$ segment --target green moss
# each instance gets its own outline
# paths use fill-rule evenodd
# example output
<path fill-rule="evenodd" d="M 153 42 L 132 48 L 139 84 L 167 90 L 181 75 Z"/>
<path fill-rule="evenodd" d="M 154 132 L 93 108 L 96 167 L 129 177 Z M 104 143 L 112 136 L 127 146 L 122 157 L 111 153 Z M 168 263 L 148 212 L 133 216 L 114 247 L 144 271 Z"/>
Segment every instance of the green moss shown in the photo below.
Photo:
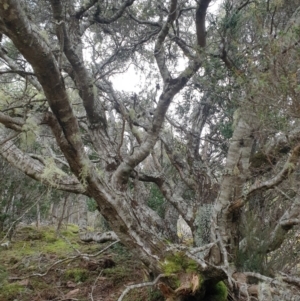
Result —
<path fill-rule="evenodd" d="M 180 272 L 181 270 L 181 265 L 176 262 L 172 261 L 166 260 L 163 265 L 162 267 L 164 272 L 164 274 L 169 275 Z"/>
<path fill-rule="evenodd" d="M 227 300 L 228 291 L 226 286 L 224 282 L 222 281 L 221 281 L 217 283 L 215 287 L 216 294 L 219 296 L 219 301 Z"/>
<path fill-rule="evenodd" d="M 166 257 L 165 260 L 162 264 L 162 269 L 165 274 L 169 275 L 178 273 L 182 272 L 189 273 L 193 272 L 197 272 L 198 265 L 194 260 L 190 259 L 182 252 L 177 252 Z"/>
<path fill-rule="evenodd" d="M 8 274 L 5 267 L 1 265 L 0 266 L 0 285 L 2 285 L 7 279 Z"/>
<path fill-rule="evenodd" d="M 89 162 L 87 161 L 83 166 L 80 172 L 79 176 L 81 184 L 85 187 L 86 187 L 88 183 L 87 182 L 87 178 L 89 174 L 90 166 L 89 167 Z"/>
<path fill-rule="evenodd" d="M 206 293 L 205 298 L 205 300 L 210 301 L 225 301 L 227 300 L 228 292 L 227 288 L 224 282 L 222 281 L 220 281 L 213 287 L 209 290 L 208 295 L 208 297 Z"/>
<path fill-rule="evenodd" d="M 43 279 L 37 278 L 31 278 L 30 283 L 31 286 L 33 287 L 34 291 L 42 291 L 47 290 L 52 288 L 52 284 L 47 284 Z"/>
<path fill-rule="evenodd" d="M 203 279 L 201 275 L 198 270 L 198 264 L 193 260 L 187 257 L 184 252 L 177 252 L 177 253 L 169 255 L 165 258 L 165 260 L 162 265 L 162 269 L 165 275 L 169 275 L 168 280 L 170 287 L 174 290 L 178 288 L 182 285 L 181 281 L 185 278 L 184 275 L 188 274 L 192 274 L 197 275 L 199 280 L 198 287 L 202 287 Z"/>
<path fill-rule="evenodd" d="M 87 280 L 89 275 L 89 271 L 85 269 L 77 268 L 73 268 L 75 269 L 70 269 L 66 271 L 65 272 L 64 278 L 67 280 L 71 280 L 77 282 L 83 282 Z"/>
<path fill-rule="evenodd" d="M 17 283 L 7 283 L 9 284 L 5 284 L 0 287 L 0 301 L 7 301 L 18 300 L 18 297 L 21 297 L 25 289 L 25 288 Z"/>
<path fill-rule="evenodd" d="M 74 224 L 68 224 L 67 226 L 67 230 L 69 233 L 76 234 L 79 232 L 79 226 Z"/>
<path fill-rule="evenodd" d="M 35 256 L 40 253 L 45 254 L 49 253 L 54 254 L 59 258 L 64 258 L 68 256 L 75 251 L 73 248 L 79 248 L 78 241 L 78 235 L 72 232 L 76 229 L 76 226 L 71 226 L 60 233 L 68 239 L 66 240 L 56 235 L 56 231 L 54 228 L 46 227 L 42 227 L 41 229 L 37 229 L 34 227 L 25 227 L 17 230 L 16 237 L 16 242 L 12 243 L 12 247 L 8 250 L 0 250 L 0 255 L 3 263 L 6 263 L 11 265 L 15 264 L 19 261 L 23 261 L 24 257 L 28 257 Z M 13 257 L 14 262 L 10 262 Z M 70 240 L 71 244 L 67 242 Z M 19 268 L 22 266 L 21 264 Z"/>
<path fill-rule="evenodd" d="M 32 247 L 33 243 L 28 241 L 21 241 L 12 244 L 12 248 L 1 252 L 1 258 L 5 261 L 6 258 L 8 262 L 12 257 L 13 257 L 16 262 L 21 260 L 22 259 L 26 256 L 34 254 L 34 248 Z"/>
<path fill-rule="evenodd" d="M 60 234 L 65 237 L 69 239 L 78 238 L 78 234 L 76 234 L 73 232 L 69 230 L 64 230 L 60 231 Z"/>
<path fill-rule="evenodd" d="M 117 266 L 103 270 L 103 275 L 109 278 L 113 281 L 114 285 L 116 285 L 124 282 L 124 279 L 130 277 L 130 270 L 123 266 Z"/>
<path fill-rule="evenodd" d="M 42 242 L 41 240 L 40 250 L 44 253 L 55 253 L 59 256 L 61 256 L 65 255 L 73 250 L 66 240 L 59 236 L 57 236 L 56 230 L 52 228 L 48 228 L 46 227 L 42 229 L 43 237 Z M 74 225 L 68 225 L 67 229 L 65 229 L 60 232 L 63 237 L 65 237 L 71 242 L 73 247 L 78 248 L 77 240 L 78 236 L 73 232 L 77 227 Z"/>
<path fill-rule="evenodd" d="M 132 120 L 135 119 L 135 111 L 133 109 L 129 109 L 129 116 Z"/>
<path fill-rule="evenodd" d="M 55 230 L 53 229 L 44 229 L 43 234 L 44 234 L 43 241 L 47 242 L 48 243 L 54 243 L 56 242 L 58 238 L 56 237 Z"/>
<path fill-rule="evenodd" d="M 57 230 L 51 229 L 47 230 L 49 237 L 55 237 L 57 241 L 58 240 L 66 238 L 73 244 L 73 243 L 77 243 L 78 239 L 78 237 L 79 227 L 75 225 L 71 224 L 68 224 L 65 228 L 65 226 L 60 229 L 59 233 L 57 233 Z"/>
<path fill-rule="evenodd" d="M 43 239 L 44 235 L 43 235 L 42 231 L 39 230 L 35 227 L 29 226 L 27 226 L 22 228 L 17 231 L 17 236 L 23 240 L 26 241 L 36 240 L 40 240 Z"/>
<path fill-rule="evenodd" d="M 54 253 L 58 255 L 58 257 L 63 257 L 68 254 L 68 253 L 73 252 L 73 248 L 71 247 L 78 248 L 78 244 L 76 244 L 72 243 L 72 247 L 64 240 L 60 238 L 58 238 L 50 244 L 49 243 L 44 245 L 42 248 L 43 253 Z"/>

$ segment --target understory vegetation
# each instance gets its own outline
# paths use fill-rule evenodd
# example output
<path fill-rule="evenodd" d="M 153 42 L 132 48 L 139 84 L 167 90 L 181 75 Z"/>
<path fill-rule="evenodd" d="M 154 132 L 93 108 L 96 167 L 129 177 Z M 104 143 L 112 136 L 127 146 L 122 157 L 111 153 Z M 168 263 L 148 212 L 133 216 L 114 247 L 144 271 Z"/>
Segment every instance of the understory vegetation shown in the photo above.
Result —
<path fill-rule="evenodd" d="M 79 300 L 83 301 L 98 300 L 114 301 L 118 299 L 127 284 L 138 283 L 149 278 L 141 263 L 135 260 L 127 249 L 120 244 L 116 244 L 97 256 L 93 256 L 110 244 L 84 243 L 78 238 L 78 227 L 74 225 L 63 226 L 58 236 L 55 228 L 47 226 L 38 229 L 34 226 L 18 227 L 9 248 L 1 247 L 0 252 L 0 301 L 11 301 L 18 300 L 22 301 L 63 300 Z M 156 301 L 163 300 L 158 290 L 153 287 L 132 290 L 125 296 L 124 300 L 147 300 Z"/>

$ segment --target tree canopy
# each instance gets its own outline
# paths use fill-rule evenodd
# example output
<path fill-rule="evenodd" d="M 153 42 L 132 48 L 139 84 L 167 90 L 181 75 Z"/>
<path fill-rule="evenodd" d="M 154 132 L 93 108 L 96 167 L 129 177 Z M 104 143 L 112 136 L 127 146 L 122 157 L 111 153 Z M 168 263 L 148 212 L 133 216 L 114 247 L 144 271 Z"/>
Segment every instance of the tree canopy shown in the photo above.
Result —
<path fill-rule="evenodd" d="M 146 266 L 154 277 L 159 275 L 159 286 L 167 300 L 190 300 L 191 296 L 214 301 L 214 293 L 224 281 L 229 289 L 232 300 L 297 300 L 300 287 L 297 234 L 300 210 L 298 181 L 300 148 L 299 106 L 300 80 L 300 6 L 298 0 L 224 0 L 217 11 L 210 10 L 211 0 L 184 1 L 92 0 L 63 1 L 59 0 L 0 0 L 0 30 L 1 34 L 0 57 L 0 154 L 11 164 L 32 178 L 54 188 L 88 196 L 96 201 L 99 210 L 117 236 Z M 177 221 L 180 216 L 188 224 L 193 236 L 192 246 L 178 241 Z M 139 81 L 133 91 L 118 89 L 118 80 L 120 73 L 129 83 L 134 75 Z M 171 280 L 176 273 L 182 283 L 178 288 Z"/>

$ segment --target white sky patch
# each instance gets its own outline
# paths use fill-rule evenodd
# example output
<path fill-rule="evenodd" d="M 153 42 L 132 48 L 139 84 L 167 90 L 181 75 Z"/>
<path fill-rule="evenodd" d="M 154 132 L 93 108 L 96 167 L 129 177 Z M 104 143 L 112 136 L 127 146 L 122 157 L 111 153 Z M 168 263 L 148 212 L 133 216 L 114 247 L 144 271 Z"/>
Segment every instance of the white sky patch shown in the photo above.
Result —
<path fill-rule="evenodd" d="M 138 74 L 135 69 L 131 64 L 125 73 L 121 73 L 113 76 L 113 82 L 114 86 L 117 90 L 122 91 L 128 92 L 135 91 L 138 89 L 138 85 L 141 81 L 141 80 L 145 81 L 145 79 L 141 79 L 142 75 L 142 73 Z"/>
<path fill-rule="evenodd" d="M 220 4 L 224 1 L 222 0 L 213 0 L 210 4 L 208 10 L 209 13 L 216 13 L 218 10 L 220 6 Z"/>

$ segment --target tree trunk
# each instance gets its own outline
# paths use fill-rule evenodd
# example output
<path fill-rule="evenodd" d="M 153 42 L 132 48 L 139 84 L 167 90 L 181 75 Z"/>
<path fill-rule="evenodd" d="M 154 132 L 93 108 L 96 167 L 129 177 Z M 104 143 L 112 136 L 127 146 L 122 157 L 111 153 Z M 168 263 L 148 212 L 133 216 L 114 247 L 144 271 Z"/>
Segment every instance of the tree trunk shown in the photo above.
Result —
<path fill-rule="evenodd" d="M 87 231 L 87 216 L 88 218 L 87 211 L 87 197 L 83 195 L 79 195 L 76 197 L 78 204 L 78 222 L 79 230 L 80 232 L 84 232 Z"/>
<path fill-rule="evenodd" d="M 40 206 L 39 202 L 37 202 L 36 209 L 36 225 L 37 229 L 39 229 L 41 224 L 41 217 Z"/>
<path fill-rule="evenodd" d="M 62 208 L 60 205 L 61 210 L 59 211 L 61 211 L 60 215 L 58 219 L 56 231 L 56 234 L 57 236 L 61 228 L 62 223 L 65 217 L 65 213 L 67 205 L 69 195 L 65 195 L 63 202 Z M 61 206 L 61 201 L 60 204 Z"/>
<path fill-rule="evenodd" d="M 222 180 L 219 196 L 214 206 L 214 224 L 217 225 L 217 230 L 213 234 L 213 240 L 220 239 L 222 244 L 221 250 L 225 265 L 234 264 L 235 262 L 240 241 L 239 229 L 240 223 L 240 205 L 244 199 L 245 189 L 245 183 L 249 176 L 249 161 L 254 141 L 254 136 L 259 124 L 255 114 L 250 105 L 245 104 L 239 110 L 238 120 L 230 143 Z"/>

